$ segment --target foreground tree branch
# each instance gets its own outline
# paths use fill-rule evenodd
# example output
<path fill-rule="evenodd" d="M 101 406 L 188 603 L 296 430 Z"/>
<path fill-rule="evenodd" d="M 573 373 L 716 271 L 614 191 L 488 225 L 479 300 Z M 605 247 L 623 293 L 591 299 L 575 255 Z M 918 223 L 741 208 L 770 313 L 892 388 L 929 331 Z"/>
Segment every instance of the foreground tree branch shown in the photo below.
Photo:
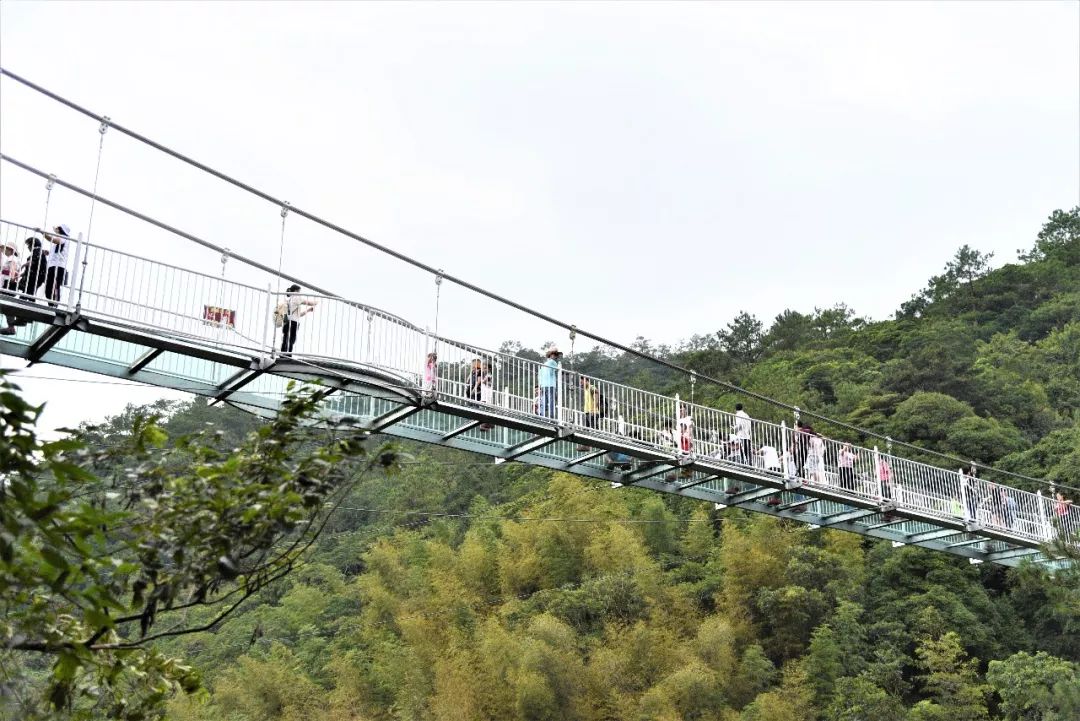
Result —
<path fill-rule="evenodd" d="M 0 622 L 0 646 L 10 651 L 54 656 L 52 674 L 38 701 L 25 703 L 29 719 L 61 712 L 114 707 L 132 711 L 132 699 L 144 698 L 148 708 L 161 701 L 161 683 L 193 690 L 198 681 L 190 669 L 153 651 L 154 641 L 214 629 L 262 589 L 292 573 L 348 493 L 372 471 L 394 471 L 396 456 L 391 448 L 367 449 L 368 436 L 352 428 L 315 436 L 307 425 L 318 411 L 319 389 L 291 388 L 277 416 L 227 450 L 220 434 L 204 431 L 170 440 L 155 417 L 133 416 L 128 433 L 114 434 L 96 451 L 86 440 L 92 428 L 49 443 L 38 439 L 33 428 L 41 410 L 24 402 L 16 386 L 0 373 L 4 443 L 0 443 L 0 466 L 7 470 L 0 486 L 0 600 L 8 612 Z M 152 632 L 162 619 L 193 607 L 225 605 L 211 620 L 190 625 L 184 620 L 162 631 Z M 110 704 L 109 697 L 125 688 L 123 704 Z M 143 698 L 132 687 L 148 689 Z"/>

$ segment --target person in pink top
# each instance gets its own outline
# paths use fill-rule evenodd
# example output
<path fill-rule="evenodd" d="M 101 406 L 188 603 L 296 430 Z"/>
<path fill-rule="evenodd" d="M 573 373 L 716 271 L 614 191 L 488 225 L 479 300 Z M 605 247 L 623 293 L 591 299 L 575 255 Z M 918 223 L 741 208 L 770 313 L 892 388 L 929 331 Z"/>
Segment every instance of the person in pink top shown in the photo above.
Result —
<path fill-rule="evenodd" d="M 878 466 L 878 474 L 882 487 L 885 499 L 892 499 L 891 472 L 891 467 L 886 457 L 883 455 L 879 457 Z"/>
<path fill-rule="evenodd" d="M 436 392 L 437 378 L 437 355 L 434 351 L 427 354 L 424 372 L 424 380 L 423 391 L 434 394 Z"/>
<path fill-rule="evenodd" d="M 1060 537 L 1064 537 L 1070 534 L 1070 530 L 1075 535 L 1075 530 L 1069 528 L 1069 511 L 1073 504 L 1072 500 L 1066 498 L 1062 492 L 1058 491 L 1055 497 L 1056 501 L 1054 507 L 1055 523 Z"/>

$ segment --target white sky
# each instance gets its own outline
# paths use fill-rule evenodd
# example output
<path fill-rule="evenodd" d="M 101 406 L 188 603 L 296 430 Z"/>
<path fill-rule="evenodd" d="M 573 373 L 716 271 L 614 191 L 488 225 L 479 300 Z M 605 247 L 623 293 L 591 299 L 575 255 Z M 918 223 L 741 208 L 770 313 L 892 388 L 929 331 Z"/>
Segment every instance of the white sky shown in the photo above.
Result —
<path fill-rule="evenodd" d="M 628 343 L 638 334 L 665 343 L 717 330 L 743 308 L 768 322 L 786 307 L 804 311 L 842 301 L 873 318 L 886 318 L 966 243 L 1008 262 L 1031 240 L 1050 211 L 1080 203 L 1080 2 L 976 3 L 362 3 L 3 3 L 0 7 L 0 64 L 117 121 L 352 230 L 563 319 Z M 106 137 L 100 193 L 201 236 L 276 266 L 279 210 L 111 131 Z M 423 325 L 433 324 L 434 286 L 430 278 L 293 216 L 288 225 L 284 265 L 295 274 Z M 6 79 L 0 82 L 0 142 L 4 152 L 86 187 L 92 185 L 98 137 L 96 124 Z M 478 343 L 568 341 L 560 332 L 444 285 L 440 331 Z M 70 424 L 160 397 L 162 391 L 40 380 L 23 383 L 32 399 L 50 402 L 45 425 Z M 97 208 L 93 238 L 194 269 L 219 272 L 216 256 Z M 37 225 L 44 211 L 43 182 L 3 163 L 0 178 L 2 218 Z M 86 230 L 89 202 L 63 191 L 54 192 L 49 219 Z M 47 365 L 32 372 L 47 377 L 73 374 Z"/>

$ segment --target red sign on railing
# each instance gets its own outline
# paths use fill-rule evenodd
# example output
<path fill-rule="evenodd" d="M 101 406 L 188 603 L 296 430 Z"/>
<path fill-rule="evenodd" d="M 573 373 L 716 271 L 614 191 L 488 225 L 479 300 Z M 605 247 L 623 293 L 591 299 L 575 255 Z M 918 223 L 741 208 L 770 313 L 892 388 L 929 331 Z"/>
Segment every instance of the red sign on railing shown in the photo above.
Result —
<path fill-rule="evenodd" d="M 236 311 L 216 306 L 204 305 L 204 310 L 203 319 L 204 323 L 221 327 L 235 328 Z"/>

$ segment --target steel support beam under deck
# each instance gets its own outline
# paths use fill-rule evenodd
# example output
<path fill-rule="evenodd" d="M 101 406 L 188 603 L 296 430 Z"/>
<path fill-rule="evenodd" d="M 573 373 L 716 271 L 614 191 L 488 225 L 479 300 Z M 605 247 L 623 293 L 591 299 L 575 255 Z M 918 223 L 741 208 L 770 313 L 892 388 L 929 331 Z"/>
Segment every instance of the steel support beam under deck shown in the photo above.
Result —
<path fill-rule="evenodd" d="M 442 436 L 442 440 L 446 441 L 480 426 L 482 422 L 477 420 L 473 420 L 463 424 Z"/>
<path fill-rule="evenodd" d="M 564 439 L 561 433 L 553 437 L 539 436 L 506 449 L 498 457 L 504 460 L 512 460 L 551 444 Z"/>
<path fill-rule="evenodd" d="M 721 474 L 712 474 L 714 475 L 709 475 L 705 478 L 688 482 L 684 484 L 679 485 L 678 490 L 681 491 L 708 483 L 714 481 L 721 480 L 725 477 Z"/>
<path fill-rule="evenodd" d="M 783 489 L 765 487 L 754 490 L 738 493 L 729 496 L 721 502 L 727 506 L 737 506 L 744 503 L 747 503 L 783 492 Z"/>
<path fill-rule="evenodd" d="M 878 509 L 855 509 L 850 511 L 824 516 L 820 522 L 821 527 L 840 523 L 851 522 L 880 513 Z"/>
<path fill-rule="evenodd" d="M 424 410 L 424 406 L 415 406 L 407 405 L 384 414 L 375 418 L 362 428 L 371 433 L 376 433 L 392 426 Z"/>
<path fill-rule="evenodd" d="M 970 539 L 952 543 L 947 544 L 947 548 L 953 548 L 967 546 L 982 543 L 990 542 L 991 539 L 985 538 Z"/>
<path fill-rule="evenodd" d="M 1021 548 L 1014 548 L 1002 551 L 990 552 L 985 555 L 985 560 L 994 562 L 1007 559 L 1018 558 L 1037 554 L 1041 553 L 1040 549 L 1023 547 Z"/>
<path fill-rule="evenodd" d="M 26 357 L 29 365 L 35 364 L 69 332 L 77 327 L 84 331 L 88 324 L 77 315 L 57 314 L 53 319 L 53 325 L 43 332 L 41 336 L 32 343 L 27 352 Z"/>
<path fill-rule="evenodd" d="M 906 536 L 904 540 L 905 543 L 919 543 L 925 541 L 936 540 L 965 533 L 963 529 L 951 529 L 947 528 L 940 530 L 916 533 Z"/>
<path fill-rule="evenodd" d="M 567 462 L 565 467 L 569 469 L 575 466 L 605 455 L 608 451 L 604 449 L 600 449 L 578 457 Z"/>
<path fill-rule="evenodd" d="M 620 485 L 625 486 L 633 485 L 639 482 L 661 474 L 677 470 L 677 466 L 669 463 L 662 462 L 658 462 L 658 465 L 647 469 L 634 472 L 627 475 L 622 480 L 617 481 Z"/>
<path fill-rule="evenodd" d="M 134 375 L 145 368 L 165 352 L 163 348 L 152 348 L 141 356 L 126 369 L 126 374 L 130 376 Z"/>

